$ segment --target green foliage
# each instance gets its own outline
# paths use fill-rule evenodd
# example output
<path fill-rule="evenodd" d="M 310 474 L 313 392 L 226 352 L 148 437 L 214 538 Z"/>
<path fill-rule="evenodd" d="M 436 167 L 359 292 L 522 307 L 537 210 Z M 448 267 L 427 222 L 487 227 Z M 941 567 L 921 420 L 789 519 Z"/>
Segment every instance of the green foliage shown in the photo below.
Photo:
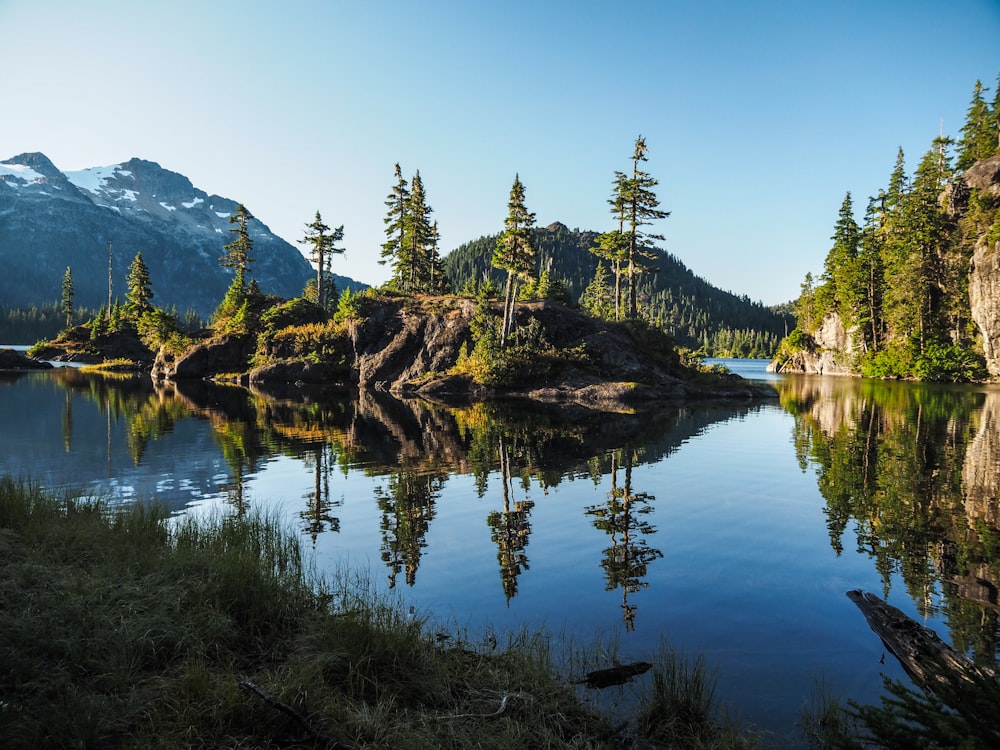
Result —
<path fill-rule="evenodd" d="M 175 346 L 178 342 L 175 337 L 179 334 L 179 325 L 176 316 L 157 308 L 151 308 L 141 313 L 136 323 L 136 327 L 139 338 L 147 348 L 153 351 L 175 338 Z"/>
<path fill-rule="evenodd" d="M 766 358 L 774 354 L 781 336 L 795 323 L 787 309 L 779 312 L 747 298 L 717 289 L 695 275 L 675 257 L 655 249 L 656 269 L 639 277 L 637 292 L 648 319 L 683 346 L 704 352 L 705 356 L 727 356 L 732 351 L 763 351 Z M 539 260 L 535 273 L 541 274 L 552 258 L 551 276 L 562 284 L 571 300 L 590 303 L 591 294 L 584 295 L 588 286 L 594 282 L 598 265 L 609 266 L 590 251 L 599 236 L 595 233 L 569 229 L 556 223 L 546 228 L 535 228 L 531 234 Z M 488 236 L 463 244 L 445 258 L 449 275 L 463 292 L 472 295 L 486 287 L 491 297 L 497 297 L 496 289 L 504 283 L 505 276 L 489 265 L 498 237 Z M 613 277 L 606 271 L 603 310 L 612 312 L 598 317 L 613 319 Z M 736 332 L 752 332 L 737 336 Z"/>
<path fill-rule="evenodd" d="M 255 363 L 262 364 L 266 361 L 274 361 L 294 359 L 307 359 L 317 363 L 322 362 L 340 366 L 346 365 L 351 352 L 351 342 L 344 326 L 333 321 L 288 326 L 276 331 L 266 341 L 261 338 Z"/>
<path fill-rule="evenodd" d="M 473 380 L 489 387 L 510 388 L 535 384 L 551 377 L 570 364 L 586 364 L 588 360 L 586 352 L 578 350 L 557 350 L 547 341 L 540 320 L 532 317 L 526 325 L 516 327 L 505 345 L 501 346 L 503 319 L 494 313 L 489 301 L 484 295 L 480 295 L 476 310 L 470 325 L 474 345 L 471 353 L 464 347 L 452 372 L 470 376 Z"/>
<path fill-rule="evenodd" d="M 40 340 L 51 340 L 63 329 L 84 323 L 94 316 L 94 310 L 74 306 L 70 326 L 66 325 L 65 313 L 60 304 L 53 304 L 45 306 L 34 306 L 27 308 L 11 308 L 0 306 L 0 341 L 6 344 L 30 344 Z"/>
<path fill-rule="evenodd" d="M 516 287 L 519 279 L 527 281 L 534 278 L 536 252 L 532 240 L 532 230 L 536 215 L 526 209 L 524 187 L 516 174 L 510 193 L 508 204 L 508 215 L 505 220 L 505 229 L 495 245 L 492 260 L 493 267 L 507 271 L 502 321 L 500 330 L 499 345 L 501 349 L 505 348 L 514 327 L 514 304 L 517 297 Z"/>
<path fill-rule="evenodd" d="M 918 380 L 936 382 L 965 382 L 985 379 L 988 375 L 983 357 L 965 346 L 952 342 L 930 342 L 925 346 L 924 350 L 916 359 L 913 366 L 913 374 Z"/>
<path fill-rule="evenodd" d="M 337 323 L 343 323 L 349 320 L 363 320 L 368 313 L 369 308 L 375 298 L 374 291 L 369 289 L 358 293 L 352 293 L 351 289 L 347 289 L 340 295 L 336 312 L 333 317 L 333 321 Z"/>
<path fill-rule="evenodd" d="M 152 309 L 150 301 L 153 297 L 148 269 L 142 257 L 141 252 L 137 252 L 130 266 L 126 282 L 127 289 L 126 294 L 125 314 L 132 323 L 137 321 L 146 313 Z"/>
<path fill-rule="evenodd" d="M 324 313 L 320 306 L 313 302 L 300 298 L 295 298 L 269 308 L 261 315 L 261 335 L 266 338 L 282 328 L 293 326 L 324 322 Z"/>
<path fill-rule="evenodd" d="M 317 268 L 315 287 L 316 297 L 315 301 L 322 309 L 329 309 L 336 297 L 336 291 L 330 276 L 329 267 L 333 254 L 343 254 L 346 249 L 335 245 L 343 239 L 344 233 L 344 225 L 332 229 L 322 221 L 321 213 L 317 209 L 314 221 L 306 226 L 307 232 L 304 238 L 298 242 L 310 246 L 310 256 Z"/>
<path fill-rule="evenodd" d="M 388 211 L 385 221 L 386 242 L 382 246 L 380 264 L 392 263 L 393 275 L 388 284 L 388 288 L 407 294 L 444 294 L 452 287 L 445 270 L 438 247 L 440 236 L 436 221 L 432 222 L 430 218 L 433 210 L 427 203 L 423 183 L 418 169 L 409 185 L 402 175 L 399 163 L 395 165 L 396 183 L 385 201 Z"/>
<path fill-rule="evenodd" d="M 795 307 L 801 330 L 815 333 L 827 315 L 836 312 L 852 339 L 861 373 L 870 377 L 899 377 L 946 381 L 980 379 L 986 376 L 972 319 L 968 288 L 970 263 L 975 245 L 985 236 L 1000 239 L 1000 206 L 974 189 L 969 196 L 954 187 L 958 171 L 998 152 L 997 115 L 983 99 L 983 87 L 977 82 L 959 148 L 958 168 L 951 166 L 952 139 L 938 136 L 909 179 L 900 149 L 887 188 L 868 201 L 863 228 L 854 222 L 850 192 L 841 205 L 833 237 L 834 243 L 826 258 L 821 283 L 815 286 L 809 273 Z"/>

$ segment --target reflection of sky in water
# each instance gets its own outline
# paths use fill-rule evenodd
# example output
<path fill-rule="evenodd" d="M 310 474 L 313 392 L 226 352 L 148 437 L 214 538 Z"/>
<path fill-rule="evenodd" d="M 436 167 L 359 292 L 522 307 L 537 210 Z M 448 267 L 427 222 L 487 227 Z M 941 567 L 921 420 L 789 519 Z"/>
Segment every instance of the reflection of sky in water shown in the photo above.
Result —
<path fill-rule="evenodd" d="M 868 556 L 856 554 L 852 527 L 846 529 L 842 556 L 832 550 L 814 467 L 800 468 L 793 446 L 794 418 L 773 401 L 756 409 L 685 406 L 687 430 L 674 440 L 658 438 L 667 457 L 631 468 L 631 491 L 649 495 L 642 521 L 653 529 L 635 537 L 663 555 L 649 560 L 637 589 L 627 594 L 627 605 L 635 608 L 634 631 L 623 628 L 623 589 L 609 586 L 602 562 L 613 541 L 586 510 L 609 503 L 613 481 L 606 468 L 594 481 L 583 462 L 546 488 L 535 478 L 522 484 L 515 458 L 507 508 L 528 500 L 533 505 L 521 518 L 531 527 L 521 550 L 527 559 L 516 578 L 516 595 L 506 597 L 489 514 L 505 510 L 500 471 L 491 471 L 482 497 L 471 472 L 446 476 L 428 514 L 412 587 L 401 572 L 395 578 L 397 594 L 439 623 L 477 633 L 490 625 L 501 631 L 536 626 L 589 643 L 594 637 L 618 642 L 622 661 L 651 657 L 662 640 L 690 654 L 703 653 L 720 674 L 719 694 L 743 719 L 788 734 L 821 681 L 834 693 L 873 702 L 881 692 L 881 673 L 903 677 L 892 658 L 880 665 L 883 647 L 844 592 L 855 587 L 881 593 L 881 581 Z M 222 454 L 215 424 L 202 417 L 181 417 L 161 436 L 146 443 L 138 466 L 130 457 L 126 419 L 110 421 L 86 395 L 74 392 L 70 447 L 65 449 L 65 394 L 43 379 L 0 383 L 0 417 L 3 425 L 24 424 L 31 404 L 30 430 L 0 429 L 0 470 L 58 488 L 78 487 L 122 501 L 154 496 L 177 511 L 211 515 L 230 506 L 233 476 Z M 326 493 L 319 534 L 314 513 L 316 446 L 301 443 L 262 457 L 244 472 L 244 501 L 248 507 L 266 509 L 300 532 L 320 571 L 350 570 L 370 575 L 378 590 L 387 591 L 391 572 L 382 558 L 385 518 L 378 499 L 390 493 L 390 467 L 341 463 L 334 449 L 323 449 L 321 467 Z M 889 601 L 914 616 L 914 606 L 897 574 Z M 619 467 L 615 486 L 624 486 L 624 467 Z M 941 621 L 928 622 L 947 637 Z"/>

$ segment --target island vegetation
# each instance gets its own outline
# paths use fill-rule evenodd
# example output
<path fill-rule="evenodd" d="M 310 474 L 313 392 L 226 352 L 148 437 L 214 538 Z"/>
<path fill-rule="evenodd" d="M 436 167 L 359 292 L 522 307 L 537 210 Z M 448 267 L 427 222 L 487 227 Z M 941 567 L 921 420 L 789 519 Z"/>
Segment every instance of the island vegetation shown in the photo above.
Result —
<path fill-rule="evenodd" d="M 594 260 L 594 275 L 577 304 L 567 290 L 571 283 L 554 272 L 555 253 L 565 247 L 560 227 L 555 228 L 556 244 L 541 242 L 526 201 L 526 187 L 515 175 L 504 230 L 490 246 L 490 266 L 503 288 L 489 275 L 465 280 L 459 293 L 438 250 L 439 234 L 419 171 L 408 181 L 398 164 L 387 201 L 386 234 L 380 261 L 391 266 L 392 276 L 380 289 L 338 292 L 330 267 L 332 258 L 343 253 L 344 226 L 331 229 L 317 211 L 303 238 L 317 270 L 300 297 L 286 301 L 263 293 L 253 280 L 254 244 L 248 228 L 253 215 L 241 204 L 230 218 L 232 238 L 218 262 L 232 274 L 231 285 L 204 329 L 192 330 L 192 322 L 154 305 L 153 284 L 141 252 L 136 253 L 126 281 L 125 303 L 111 303 L 83 324 L 67 327 L 55 340 L 35 346 L 32 357 L 133 360 L 141 367 L 151 367 L 155 378 L 218 377 L 250 381 L 316 382 L 379 388 L 437 398 L 478 397 L 519 394 L 537 398 L 617 405 L 656 398 L 774 395 L 769 389 L 751 388 L 699 367 L 697 356 L 665 333 L 655 300 L 640 284 L 641 277 L 657 275 L 663 256 L 647 226 L 666 217 L 653 190 L 659 182 L 641 168 L 649 150 L 641 135 L 636 141 L 629 173 L 616 172 L 610 205 L 618 227 L 596 237 L 584 248 Z M 731 346 L 761 355 L 776 340 L 750 334 L 726 335 Z M 74 320 L 72 271 L 67 267 L 60 310 L 69 324 Z M 709 346 L 706 332 L 700 351 Z"/>
<path fill-rule="evenodd" d="M 867 199 L 862 220 L 857 220 L 854 199 L 849 191 L 841 203 L 830 248 L 819 278 L 807 274 L 795 307 L 798 326 L 783 342 L 775 362 L 779 369 L 936 381 L 980 380 L 1000 374 L 1000 364 L 993 344 L 996 334 L 995 259 L 1000 249 L 1000 85 L 991 105 L 985 98 L 987 89 L 977 80 L 959 141 L 943 135 L 936 137 L 911 176 L 907 172 L 903 151 L 899 150 L 886 187 Z"/>

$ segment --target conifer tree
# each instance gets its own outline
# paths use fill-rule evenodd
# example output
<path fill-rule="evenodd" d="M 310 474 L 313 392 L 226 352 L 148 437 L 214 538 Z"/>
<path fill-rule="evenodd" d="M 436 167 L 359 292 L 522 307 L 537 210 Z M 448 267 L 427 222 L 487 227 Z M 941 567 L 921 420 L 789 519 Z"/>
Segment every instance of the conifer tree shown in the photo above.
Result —
<path fill-rule="evenodd" d="M 832 303 L 847 328 L 856 324 L 858 316 L 858 307 L 862 296 L 858 277 L 857 260 L 860 237 L 860 230 L 853 216 L 853 204 L 850 192 L 848 192 L 842 203 L 832 239 L 834 243 L 826 258 L 823 279 Z"/>
<path fill-rule="evenodd" d="M 384 220 L 385 226 L 386 242 L 382 244 L 381 258 L 378 262 L 383 265 L 392 260 L 395 268 L 394 260 L 401 253 L 404 244 L 410 194 L 407 181 L 402 175 L 400 164 L 396 162 L 395 167 L 396 183 L 387 197 L 385 204 L 389 210 Z"/>
<path fill-rule="evenodd" d="M 62 283 L 60 310 L 66 319 L 66 327 L 68 328 L 72 325 L 74 290 L 71 268 L 67 266 Z"/>
<path fill-rule="evenodd" d="M 135 256 L 130 266 L 126 282 L 126 300 L 124 311 L 126 319 L 135 322 L 145 313 L 152 309 L 150 301 L 153 297 L 148 269 L 140 251 Z"/>
<path fill-rule="evenodd" d="M 646 172 L 639 169 L 639 163 L 648 160 L 648 149 L 642 135 L 637 137 L 632 159 L 633 165 L 632 176 L 621 183 L 624 190 L 623 198 L 628 229 L 627 272 L 629 287 L 628 315 L 632 318 L 637 317 L 637 275 L 648 269 L 646 262 L 654 256 L 645 249 L 647 240 L 663 240 L 661 235 L 642 232 L 641 227 L 667 217 L 670 213 L 658 209 L 659 201 L 653 190 L 659 182 Z"/>
<path fill-rule="evenodd" d="M 517 174 L 510 192 L 508 207 L 508 215 L 505 221 L 505 230 L 498 240 L 492 259 L 492 266 L 507 271 L 503 318 L 500 339 L 501 348 L 506 347 L 508 337 L 513 327 L 513 311 L 518 278 L 530 278 L 534 269 L 535 251 L 532 239 L 532 229 L 535 219 L 535 214 L 528 211 L 525 204 L 524 187 Z"/>
<path fill-rule="evenodd" d="M 884 192 L 877 197 L 870 198 L 866 211 L 864 225 L 860 233 L 858 249 L 858 277 L 862 285 L 862 304 L 859 309 L 857 323 L 861 332 L 861 344 L 864 352 L 874 352 L 880 349 L 884 337 L 882 303 L 884 291 L 884 272 L 882 256 L 884 213 Z"/>
<path fill-rule="evenodd" d="M 984 97 L 985 90 L 981 81 L 977 80 L 974 87 L 973 97 L 966 115 L 966 119 L 961 131 L 963 135 L 958 144 L 959 149 L 956 164 L 957 169 L 964 171 L 980 160 L 991 157 L 997 150 L 998 146 L 995 117 Z"/>
<path fill-rule="evenodd" d="M 427 292 L 431 281 L 433 260 L 432 251 L 437 241 L 435 225 L 430 222 L 430 215 L 433 210 L 427 203 L 423 183 L 418 169 L 411 182 L 411 192 L 408 200 L 405 244 L 406 248 L 404 255 L 406 263 L 405 270 L 406 279 L 404 288 L 411 292 Z"/>
<path fill-rule="evenodd" d="M 886 272 L 893 282 L 887 286 L 885 303 L 887 322 L 893 336 L 913 343 L 921 354 L 927 342 L 937 331 L 940 321 L 942 290 L 945 286 L 943 261 L 953 224 L 939 201 L 940 194 L 951 177 L 951 168 L 947 150 L 951 143 L 950 139 L 938 137 L 915 171 L 912 185 L 902 198 L 899 209 L 890 216 L 885 250 L 886 258 Z"/>
<path fill-rule="evenodd" d="M 224 253 L 220 260 L 221 266 L 234 270 L 236 278 L 240 280 L 240 289 L 245 292 L 246 277 L 249 273 L 249 266 L 254 260 L 252 255 L 253 241 L 249 234 L 248 223 L 255 218 L 243 205 L 239 204 L 234 214 L 230 216 L 229 222 L 235 226 L 228 230 L 236 235 L 235 239 L 223 247 Z"/>
<path fill-rule="evenodd" d="M 336 243 L 342 241 L 344 234 L 343 224 L 333 230 L 323 222 L 320 212 L 317 209 L 314 221 L 306 226 L 307 231 L 305 237 L 299 242 L 310 247 L 310 257 L 317 266 L 316 287 L 316 301 L 319 306 L 326 309 L 332 301 L 331 291 L 326 282 L 329 275 L 329 265 L 333 254 L 341 254 L 345 253 L 345 248 L 337 247 Z"/>
<path fill-rule="evenodd" d="M 626 189 L 627 177 L 623 172 L 615 171 L 613 195 L 608 201 L 612 209 L 612 213 L 618 221 L 617 229 L 599 235 L 591 252 L 608 262 L 615 279 L 613 301 L 614 319 L 618 321 L 621 317 L 621 284 L 623 265 L 628 256 L 629 238 L 624 232 L 626 204 Z"/>

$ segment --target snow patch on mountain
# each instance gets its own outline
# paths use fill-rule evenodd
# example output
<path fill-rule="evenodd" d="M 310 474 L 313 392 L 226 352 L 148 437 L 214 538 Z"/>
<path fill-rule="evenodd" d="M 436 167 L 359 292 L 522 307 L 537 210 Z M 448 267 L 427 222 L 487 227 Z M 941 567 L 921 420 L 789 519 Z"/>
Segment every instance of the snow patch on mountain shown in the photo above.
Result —
<path fill-rule="evenodd" d="M 27 184 L 45 181 L 45 176 L 25 165 L 0 163 L 0 180 L 14 187 L 18 187 Z"/>
<path fill-rule="evenodd" d="M 104 192 L 109 192 L 108 182 L 118 177 L 131 177 L 131 172 L 121 169 L 121 165 L 116 165 L 93 167 L 77 171 L 69 171 L 63 172 L 68 180 L 77 187 L 90 193 L 98 195 Z"/>

